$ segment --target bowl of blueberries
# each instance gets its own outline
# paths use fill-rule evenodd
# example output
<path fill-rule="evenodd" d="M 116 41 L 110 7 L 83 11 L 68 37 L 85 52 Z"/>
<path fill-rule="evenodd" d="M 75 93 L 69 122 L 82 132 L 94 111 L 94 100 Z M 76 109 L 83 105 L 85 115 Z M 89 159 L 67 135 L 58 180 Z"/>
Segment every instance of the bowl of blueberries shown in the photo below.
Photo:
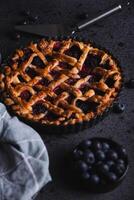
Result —
<path fill-rule="evenodd" d="M 83 141 L 73 149 L 72 158 L 72 167 L 73 175 L 75 176 L 75 180 L 77 180 L 77 184 L 91 192 L 97 193 L 98 192 L 108 192 L 116 188 L 124 179 L 128 170 L 128 158 L 127 154 L 126 149 L 116 142 L 112 140 L 105 138 L 100 137 L 96 137 L 94 138 L 88 139 Z"/>

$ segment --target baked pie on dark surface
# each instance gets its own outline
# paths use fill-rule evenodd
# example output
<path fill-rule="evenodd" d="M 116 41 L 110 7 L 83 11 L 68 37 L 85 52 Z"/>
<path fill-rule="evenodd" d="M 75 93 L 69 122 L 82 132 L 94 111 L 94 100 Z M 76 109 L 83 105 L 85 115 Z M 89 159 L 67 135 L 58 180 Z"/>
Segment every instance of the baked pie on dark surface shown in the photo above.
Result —
<path fill-rule="evenodd" d="M 43 39 L 37 43 L 32 43 L 26 48 L 17 50 L 16 52 L 12 57 L 9 65 L 5 67 L 3 71 L 0 75 L 0 85 L 2 98 L 5 104 L 9 106 L 16 114 L 26 119 L 48 125 L 66 125 L 75 124 L 79 122 L 88 121 L 102 114 L 113 102 L 120 90 L 122 83 L 122 75 L 119 67 L 117 63 L 110 54 L 87 43 L 81 42 L 71 39 L 60 41 L 53 40 L 47 41 Z"/>

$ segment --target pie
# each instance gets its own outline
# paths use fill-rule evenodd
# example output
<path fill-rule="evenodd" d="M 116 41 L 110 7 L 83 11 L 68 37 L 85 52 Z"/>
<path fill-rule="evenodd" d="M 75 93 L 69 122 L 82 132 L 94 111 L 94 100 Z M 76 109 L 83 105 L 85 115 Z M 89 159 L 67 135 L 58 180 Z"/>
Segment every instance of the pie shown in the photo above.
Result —
<path fill-rule="evenodd" d="M 121 89 L 122 81 L 122 74 L 117 62 L 107 51 L 97 48 L 89 42 L 81 42 L 74 39 L 61 40 L 47 40 L 43 39 L 36 43 L 32 43 L 25 48 L 17 50 L 10 60 L 9 64 L 2 69 L 0 75 L 0 81 L 1 97 L 5 104 L 11 108 L 17 115 L 31 121 L 39 122 L 40 124 L 51 125 L 65 125 L 75 124 L 79 122 L 88 121 L 102 114 L 106 109 L 110 107 Z"/>

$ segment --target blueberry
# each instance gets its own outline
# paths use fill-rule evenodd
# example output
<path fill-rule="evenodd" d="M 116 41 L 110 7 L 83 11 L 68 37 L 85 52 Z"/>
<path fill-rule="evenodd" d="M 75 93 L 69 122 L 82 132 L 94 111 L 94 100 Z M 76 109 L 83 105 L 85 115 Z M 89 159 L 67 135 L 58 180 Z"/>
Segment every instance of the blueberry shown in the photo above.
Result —
<path fill-rule="evenodd" d="M 105 163 L 111 168 L 115 163 L 113 162 L 115 161 L 110 160 Z"/>
<path fill-rule="evenodd" d="M 84 149 L 84 150 L 89 148 L 90 147 L 92 142 L 89 140 L 85 140 L 81 143 L 80 143 L 79 147 L 82 149 Z"/>
<path fill-rule="evenodd" d="M 83 153 L 81 150 L 76 149 L 73 151 L 73 155 L 75 159 L 80 159 L 82 157 Z"/>
<path fill-rule="evenodd" d="M 134 79 L 130 79 L 126 84 L 128 88 L 132 88 L 133 90 L 134 86 Z"/>
<path fill-rule="evenodd" d="M 99 184 L 100 180 L 99 176 L 95 174 L 92 174 L 90 178 L 90 183 L 93 184 Z"/>
<path fill-rule="evenodd" d="M 125 165 L 125 164 L 124 160 L 120 159 L 118 161 L 117 159 L 117 164 L 121 164 Z"/>
<path fill-rule="evenodd" d="M 116 113 L 120 113 L 124 112 L 125 108 L 125 105 L 121 103 L 115 103 L 113 107 L 113 111 Z"/>
<path fill-rule="evenodd" d="M 112 182 L 115 182 L 117 179 L 117 177 L 115 173 L 111 172 L 110 171 L 107 175 L 108 180 Z"/>
<path fill-rule="evenodd" d="M 96 161 L 95 160 L 94 154 L 90 151 L 85 151 L 83 157 L 86 163 L 91 164 L 92 164 Z"/>
<path fill-rule="evenodd" d="M 113 160 L 114 161 L 118 159 L 118 155 L 115 151 L 111 150 L 109 152 L 108 150 L 107 157 L 109 160 Z"/>
<path fill-rule="evenodd" d="M 81 172 L 85 172 L 89 169 L 88 168 L 87 164 L 83 161 L 81 161 L 81 160 L 77 162 L 76 165 L 76 170 Z"/>
<path fill-rule="evenodd" d="M 100 142 L 98 141 L 94 141 L 93 143 L 93 147 L 95 151 L 100 150 L 102 146 Z"/>
<path fill-rule="evenodd" d="M 96 159 L 100 161 L 104 160 L 105 158 L 105 153 L 103 151 L 99 150 L 98 150 L 95 155 L 96 155 Z"/>
<path fill-rule="evenodd" d="M 89 17 L 88 13 L 84 12 L 79 15 L 78 16 L 79 19 L 84 20 L 88 18 Z"/>
<path fill-rule="evenodd" d="M 83 172 L 81 175 L 82 179 L 87 180 L 90 178 L 90 174 L 87 172 Z"/>
<path fill-rule="evenodd" d="M 121 158 L 126 158 L 127 157 L 127 153 L 125 148 L 121 147 L 119 151 L 119 156 L 120 154 Z"/>
<path fill-rule="evenodd" d="M 124 173 L 125 169 L 125 165 L 123 164 L 117 164 L 115 167 L 115 173 L 119 174 L 117 175 L 122 175 Z"/>
<path fill-rule="evenodd" d="M 106 152 L 110 149 L 110 145 L 108 143 L 104 142 L 102 144 L 102 149 L 105 153 Z"/>
<path fill-rule="evenodd" d="M 109 170 L 109 166 L 106 164 L 101 164 L 99 167 L 99 171 L 104 174 L 108 172 Z"/>

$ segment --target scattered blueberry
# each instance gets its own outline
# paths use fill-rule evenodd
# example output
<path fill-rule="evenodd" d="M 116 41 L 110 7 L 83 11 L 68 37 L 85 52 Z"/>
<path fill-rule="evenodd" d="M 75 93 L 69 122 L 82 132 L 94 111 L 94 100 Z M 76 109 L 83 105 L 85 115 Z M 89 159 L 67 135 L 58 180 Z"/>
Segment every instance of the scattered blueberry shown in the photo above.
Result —
<path fill-rule="evenodd" d="M 97 160 L 100 161 L 104 160 L 105 158 L 105 153 L 103 151 L 99 150 L 95 153 L 95 155 Z"/>
<path fill-rule="evenodd" d="M 88 18 L 89 16 L 89 14 L 85 12 L 78 15 L 78 17 L 79 19 L 84 20 Z"/>
<path fill-rule="evenodd" d="M 95 184 L 99 184 L 100 180 L 99 176 L 95 174 L 92 174 L 90 178 L 90 181 L 91 183 L 97 185 Z"/>
<path fill-rule="evenodd" d="M 113 107 L 113 111 L 116 113 L 120 113 L 124 112 L 125 108 L 125 105 L 121 103 L 115 103 Z"/>
<path fill-rule="evenodd" d="M 92 152 L 88 150 L 87 152 L 86 150 L 83 156 L 83 157 L 86 163 L 91 164 L 93 164 L 95 162 L 95 158 L 93 153 Z"/>
<path fill-rule="evenodd" d="M 111 150 L 109 152 L 108 150 L 107 157 L 109 160 L 113 160 L 114 161 L 118 159 L 118 155 L 115 151 Z"/>
<path fill-rule="evenodd" d="M 126 84 L 126 85 L 128 88 L 132 88 L 133 90 L 134 86 L 134 79 L 130 79 Z"/>

